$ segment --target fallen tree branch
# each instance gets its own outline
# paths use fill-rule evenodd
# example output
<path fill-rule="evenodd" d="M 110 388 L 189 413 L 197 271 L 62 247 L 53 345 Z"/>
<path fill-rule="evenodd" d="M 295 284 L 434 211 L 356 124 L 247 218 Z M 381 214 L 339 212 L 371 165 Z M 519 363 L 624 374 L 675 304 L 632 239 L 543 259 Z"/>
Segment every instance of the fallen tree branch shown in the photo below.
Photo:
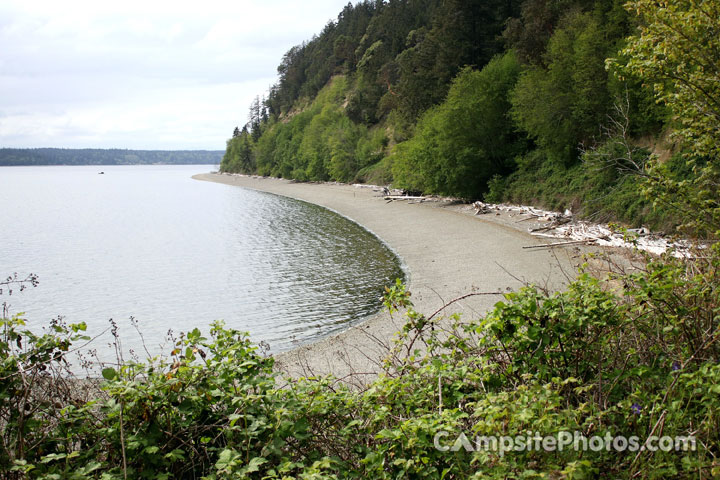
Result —
<path fill-rule="evenodd" d="M 577 244 L 589 244 L 597 241 L 596 237 L 591 239 L 578 240 L 572 241 L 546 244 L 526 246 L 521 247 L 524 249 L 541 248 L 561 246 Z"/>
<path fill-rule="evenodd" d="M 415 196 L 395 195 L 387 195 L 383 198 L 386 200 L 423 200 L 428 199 L 431 197 L 421 196 Z"/>

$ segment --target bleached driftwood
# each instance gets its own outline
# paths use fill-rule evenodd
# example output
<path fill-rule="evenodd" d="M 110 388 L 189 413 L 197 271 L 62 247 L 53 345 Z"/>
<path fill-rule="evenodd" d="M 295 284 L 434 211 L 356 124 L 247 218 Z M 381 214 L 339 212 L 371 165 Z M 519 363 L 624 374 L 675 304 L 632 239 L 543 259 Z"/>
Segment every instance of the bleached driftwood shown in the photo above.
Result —
<path fill-rule="evenodd" d="M 557 212 L 542 210 L 531 206 L 499 204 L 492 204 L 476 201 L 473 205 L 476 214 L 495 212 L 505 212 L 525 216 L 514 223 L 518 223 L 531 220 L 550 222 L 546 225 L 530 228 L 529 231 L 532 235 L 553 238 L 564 239 L 572 243 L 560 242 L 549 246 L 580 244 L 586 243 L 601 246 L 628 248 L 635 248 L 655 254 L 661 254 L 670 249 L 674 250 L 673 255 L 677 257 L 685 257 L 690 256 L 690 251 L 693 245 L 687 241 L 673 241 L 660 234 L 654 234 L 646 228 L 627 229 L 626 233 L 613 231 L 608 225 L 594 224 L 587 222 L 574 220 L 571 211 Z M 536 248 L 541 246 L 530 246 Z"/>
<path fill-rule="evenodd" d="M 421 196 L 415 196 L 395 195 L 385 195 L 384 198 L 386 200 L 425 200 L 430 198 L 431 197 Z"/>
<path fill-rule="evenodd" d="M 545 244 L 525 246 L 522 247 L 523 249 L 542 248 L 554 247 L 571 245 L 584 244 L 589 244 L 593 243 L 598 239 L 587 239 L 585 240 L 577 240 L 562 242 L 551 243 Z"/>

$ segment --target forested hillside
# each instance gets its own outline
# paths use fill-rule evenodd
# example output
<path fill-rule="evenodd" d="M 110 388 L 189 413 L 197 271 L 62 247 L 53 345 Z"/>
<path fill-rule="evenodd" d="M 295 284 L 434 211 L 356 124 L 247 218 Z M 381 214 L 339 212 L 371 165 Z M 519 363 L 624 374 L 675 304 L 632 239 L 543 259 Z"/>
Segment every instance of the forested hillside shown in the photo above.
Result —
<path fill-rule="evenodd" d="M 223 151 L 165 151 L 143 150 L 107 149 L 68 149 L 50 148 L 22 149 L 0 148 L 0 166 L 62 165 L 122 165 L 145 164 L 219 164 L 223 156 Z"/>
<path fill-rule="evenodd" d="M 661 226 L 673 223 L 673 213 L 653 208 L 639 193 L 644 165 L 650 153 L 656 152 L 679 178 L 687 174 L 667 135 L 675 127 L 670 116 L 633 72 L 622 68 L 627 59 L 620 51 L 640 24 L 636 13 L 624 8 L 622 0 L 536 0 L 514 1 L 484 0 L 368 0 L 348 6 L 314 38 L 287 51 L 278 68 L 279 79 L 267 95 L 251 105 L 248 124 L 236 128 L 223 159 L 222 170 L 309 180 L 363 181 L 392 184 L 409 190 L 479 199 L 531 203 L 558 209 L 570 208 L 580 214 L 602 220 L 614 219 Z"/>

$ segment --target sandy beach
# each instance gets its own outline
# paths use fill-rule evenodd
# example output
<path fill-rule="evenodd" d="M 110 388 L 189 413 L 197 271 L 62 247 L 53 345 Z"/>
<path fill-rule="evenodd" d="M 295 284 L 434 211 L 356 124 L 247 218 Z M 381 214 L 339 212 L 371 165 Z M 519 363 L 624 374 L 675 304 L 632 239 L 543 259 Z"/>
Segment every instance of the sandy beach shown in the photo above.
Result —
<path fill-rule="evenodd" d="M 281 179 L 219 174 L 200 174 L 192 178 L 283 195 L 326 207 L 360 224 L 388 244 L 401 259 L 408 275 L 408 283 L 415 309 L 428 316 L 452 300 L 472 292 L 503 292 L 521 287 L 525 281 L 555 289 L 562 287 L 574 273 L 581 260 L 579 248 L 553 249 L 525 249 L 521 247 L 547 243 L 526 233 L 527 226 L 505 216 L 487 215 L 475 216 L 470 207 L 447 201 L 412 203 L 404 201 L 386 201 L 381 194 L 370 188 L 324 183 L 299 183 Z M 386 311 L 380 313 L 338 334 L 275 356 L 277 368 L 294 376 L 310 376 L 332 374 L 338 377 L 369 378 L 379 371 L 379 362 L 384 356 L 393 336 L 403 326 L 402 318 L 392 318 Z M 446 314 L 459 313 L 465 318 L 477 318 L 502 299 L 502 295 L 479 295 L 454 303 L 446 309 Z"/>

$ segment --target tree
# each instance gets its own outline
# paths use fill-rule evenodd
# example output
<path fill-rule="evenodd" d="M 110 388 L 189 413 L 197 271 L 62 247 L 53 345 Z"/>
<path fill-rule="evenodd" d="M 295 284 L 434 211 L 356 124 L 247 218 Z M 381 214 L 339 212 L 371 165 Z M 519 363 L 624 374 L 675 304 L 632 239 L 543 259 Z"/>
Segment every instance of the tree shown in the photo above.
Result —
<path fill-rule="evenodd" d="M 598 125 L 603 123 L 611 103 L 607 86 L 607 74 L 604 69 L 604 59 L 611 47 L 603 35 L 602 27 L 592 14 L 573 12 L 564 18 L 559 29 L 552 35 L 545 55 L 548 67 L 532 66 L 521 77 L 513 94 L 513 117 L 517 124 L 542 146 L 564 160 L 569 161 L 575 158 L 579 144 L 588 142 L 599 133 Z"/>
<path fill-rule="evenodd" d="M 639 29 L 638 35 L 631 37 L 622 53 L 628 58 L 625 69 L 651 82 L 658 100 L 668 105 L 681 123 L 681 127 L 678 132 L 697 155 L 717 158 L 720 153 L 720 4 L 716 0 L 633 0 L 627 7 L 636 12 L 645 23 Z"/>
<path fill-rule="evenodd" d="M 674 180 L 663 165 L 656 160 L 651 164 L 652 179 L 651 194 L 660 201 L 664 201 L 676 206 L 689 220 L 687 225 L 699 234 L 720 235 L 720 201 L 718 197 L 718 186 L 720 182 L 720 3 L 715 0 L 632 0 L 626 7 L 641 17 L 642 23 L 637 34 L 630 38 L 619 59 L 610 59 L 609 63 L 628 73 L 640 77 L 652 86 L 658 101 L 665 103 L 678 121 L 676 136 L 682 140 L 687 150 L 686 160 L 695 172 L 691 180 Z"/>
<path fill-rule="evenodd" d="M 467 67 L 455 78 L 445 101 L 424 114 L 418 124 L 416 136 L 403 144 L 396 151 L 396 158 L 393 173 L 398 184 L 406 188 L 423 190 L 427 192 L 477 198 L 487 189 L 487 183 L 493 175 L 507 173 L 511 170 L 514 158 L 524 146 L 524 142 L 519 138 L 507 113 L 510 108 L 509 93 L 514 86 L 520 73 L 520 66 L 514 54 L 510 53 L 490 61 L 482 71 L 475 71 Z"/>
<path fill-rule="evenodd" d="M 528 0 L 522 3 L 520 18 L 509 18 L 502 36 L 506 41 L 516 52 L 520 60 L 525 63 L 542 64 L 547 43 L 552 33 L 558 18 L 558 10 L 550 0 Z"/>
<path fill-rule="evenodd" d="M 261 101 L 259 96 L 256 96 L 252 102 L 250 107 L 248 116 L 251 134 L 254 141 L 257 141 L 261 134 L 261 125 L 263 116 L 262 111 L 264 108 Z"/>
<path fill-rule="evenodd" d="M 256 167 L 255 158 L 253 151 L 254 144 L 249 133 L 245 129 L 241 132 L 236 128 L 237 134 L 227 141 L 227 147 L 221 163 L 221 171 L 239 173 L 253 173 Z"/>

